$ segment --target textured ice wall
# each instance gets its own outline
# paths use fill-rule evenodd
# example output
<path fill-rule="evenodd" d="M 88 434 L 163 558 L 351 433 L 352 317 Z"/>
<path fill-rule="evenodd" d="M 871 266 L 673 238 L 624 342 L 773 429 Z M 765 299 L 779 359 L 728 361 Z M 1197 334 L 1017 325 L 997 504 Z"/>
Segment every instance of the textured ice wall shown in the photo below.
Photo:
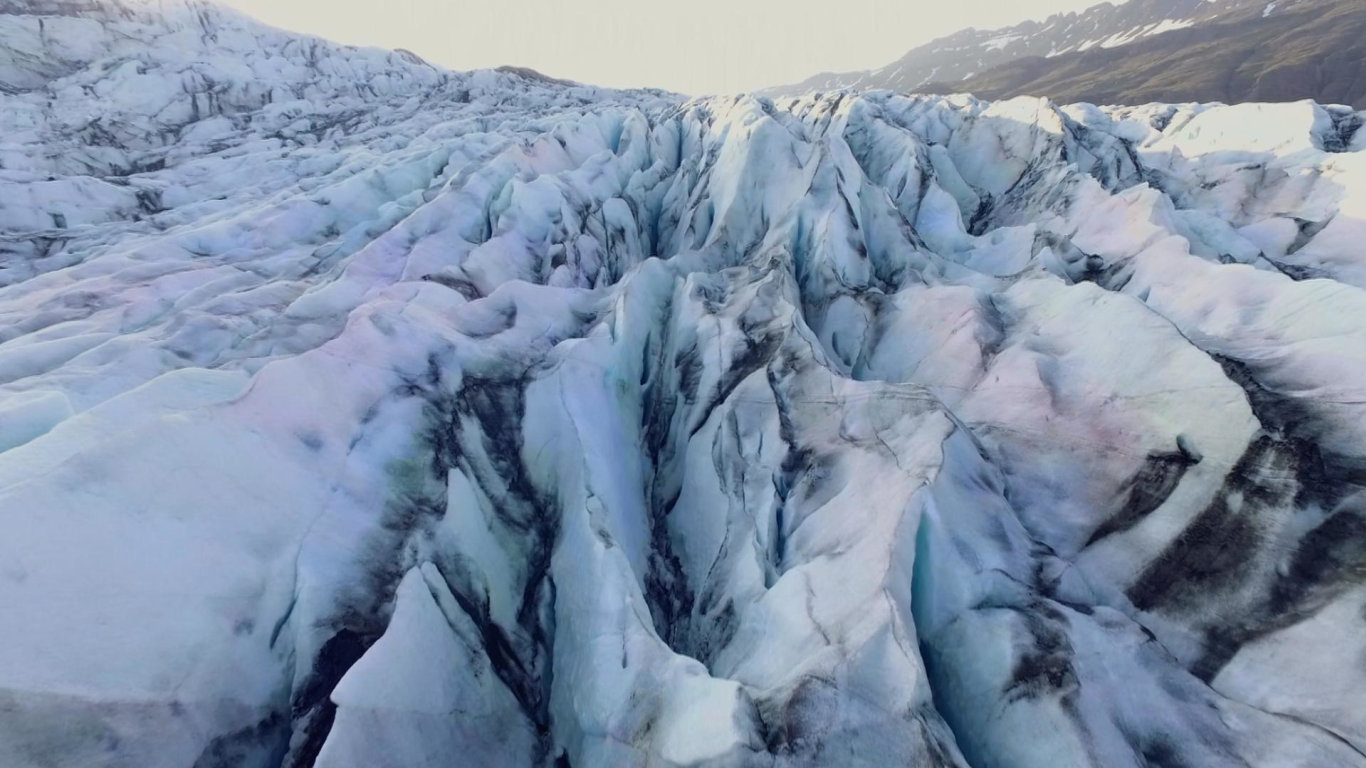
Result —
<path fill-rule="evenodd" d="M 1357 114 L 1313 104 L 1115 108 L 869 94 L 699 100 L 567 86 L 515 73 L 443 73 L 402 55 L 350 49 L 276 32 L 208 5 L 51 3 L 41 18 L 0 5 L 8 61 L 0 104 L 0 500 L 0 764 L 22 766 L 870 765 L 1037 766 L 1366 766 L 1366 498 L 1361 493 L 1366 462 L 1366 162 Z"/>

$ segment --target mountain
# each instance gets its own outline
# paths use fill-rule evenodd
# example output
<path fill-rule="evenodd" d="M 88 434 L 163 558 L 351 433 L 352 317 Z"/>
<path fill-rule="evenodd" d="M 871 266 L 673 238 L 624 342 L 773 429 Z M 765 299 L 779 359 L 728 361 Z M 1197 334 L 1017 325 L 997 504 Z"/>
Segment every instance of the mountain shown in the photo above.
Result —
<path fill-rule="evenodd" d="M 199 0 L 0 4 L 0 596 L 0 766 L 417 768 L 445 766 L 1366 766 L 1366 253 L 1366 134 L 1361 113 L 1314 103 L 1113 107 L 879 93 L 700 99 L 568 84 L 521 70 L 448 73 L 407 54 L 351 48 L 276 30 Z"/>
<path fill-rule="evenodd" d="M 1311 99 L 1366 108 L 1366 5 L 1357 0 L 1322 1 L 1270 13 L 1229 13 L 1214 22 L 1109 49 L 1095 48 L 1049 58 L 1023 58 L 953 83 L 927 83 L 919 89 L 925 92 L 970 92 L 990 99 L 1033 93 L 1062 101 L 1085 101 L 1093 103 L 1142 103 L 1148 101 L 1219 101 L 1227 103 Z"/>
<path fill-rule="evenodd" d="M 1318 6 L 1322 0 L 1129 0 L 1120 4 L 1102 3 L 1079 13 L 1055 14 L 1041 22 L 1032 20 L 1010 27 L 991 30 L 967 29 L 915 48 L 896 61 L 873 71 L 846 73 L 822 73 L 798 84 L 772 89 L 770 95 L 790 95 L 847 88 L 886 89 L 898 92 L 923 92 L 931 83 L 936 92 L 969 91 L 973 76 L 995 70 L 1000 78 L 1015 62 L 1027 61 L 1034 72 L 1044 71 L 1048 64 L 1038 61 L 1087 52 L 1097 54 L 1113 49 L 1125 50 L 1138 41 L 1166 40 L 1169 33 L 1180 30 L 1201 30 L 1224 19 L 1254 17 L 1277 18 L 1294 9 Z M 1150 97 L 1133 103 L 1154 100 Z"/>

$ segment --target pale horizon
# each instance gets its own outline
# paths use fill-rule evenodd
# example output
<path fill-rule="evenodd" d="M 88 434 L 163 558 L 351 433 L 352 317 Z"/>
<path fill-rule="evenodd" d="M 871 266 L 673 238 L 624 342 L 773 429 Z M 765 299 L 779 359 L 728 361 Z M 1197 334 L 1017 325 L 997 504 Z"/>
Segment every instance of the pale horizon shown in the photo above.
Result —
<path fill-rule="evenodd" d="M 268 24 L 349 44 L 410 50 L 434 64 L 458 71 L 507 65 L 529 67 L 547 75 L 610 87 L 654 87 L 692 95 L 748 91 L 798 82 L 818 73 L 869 70 L 888 64 L 915 46 L 968 27 L 990 29 L 1097 5 L 1096 0 L 960 0 L 949 5 L 925 2 L 891 4 L 881 0 L 849 0 L 837 6 L 809 1 L 752 0 L 745 2 L 702 0 L 686 6 L 627 0 L 595 0 L 588 12 L 583 6 L 540 0 L 508 0 L 499 3 L 441 2 L 434 0 L 394 0 L 383 5 L 352 0 L 222 0 Z"/>

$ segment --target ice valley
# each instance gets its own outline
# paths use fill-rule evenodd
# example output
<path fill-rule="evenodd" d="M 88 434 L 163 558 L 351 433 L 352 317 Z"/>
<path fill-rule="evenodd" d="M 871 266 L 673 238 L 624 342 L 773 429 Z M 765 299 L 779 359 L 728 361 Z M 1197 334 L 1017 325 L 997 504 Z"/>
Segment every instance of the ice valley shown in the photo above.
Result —
<path fill-rule="evenodd" d="M 197 0 L 0 0 L 0 765 L 163 768 L 230 766 L 928 766 L 1027 767 L 1366 766 L 1366 134 L 1361 113 L 1317 104 L 1096 106 L 844 92 L 775 99 L 599 90 L 517 70 L 446 73 L 408 54 L 353 49 L 281 32 Z"/>

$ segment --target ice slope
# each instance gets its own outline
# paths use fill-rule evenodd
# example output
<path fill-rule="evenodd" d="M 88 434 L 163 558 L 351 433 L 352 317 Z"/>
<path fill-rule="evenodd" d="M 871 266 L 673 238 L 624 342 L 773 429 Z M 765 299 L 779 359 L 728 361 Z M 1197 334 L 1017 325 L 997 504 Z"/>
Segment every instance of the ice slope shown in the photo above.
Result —
<path fill-rule="evenodd" d="M 412 59 L 278 33 L 211 5 L 171 2 L 0 7 L 0 31 L 14 55 L 1 105 L 0 314 L 0 766 L 166 766 L 1341 766 L 1366 765 L 1366 271 L 1366 166 L 1360 113 L 1312 104 L 1112 108 L 867 94 L 776 101 L 746 97 L 686 102 L 664 93 L 604 91 L 508 72 L 445 73 Z"/>

